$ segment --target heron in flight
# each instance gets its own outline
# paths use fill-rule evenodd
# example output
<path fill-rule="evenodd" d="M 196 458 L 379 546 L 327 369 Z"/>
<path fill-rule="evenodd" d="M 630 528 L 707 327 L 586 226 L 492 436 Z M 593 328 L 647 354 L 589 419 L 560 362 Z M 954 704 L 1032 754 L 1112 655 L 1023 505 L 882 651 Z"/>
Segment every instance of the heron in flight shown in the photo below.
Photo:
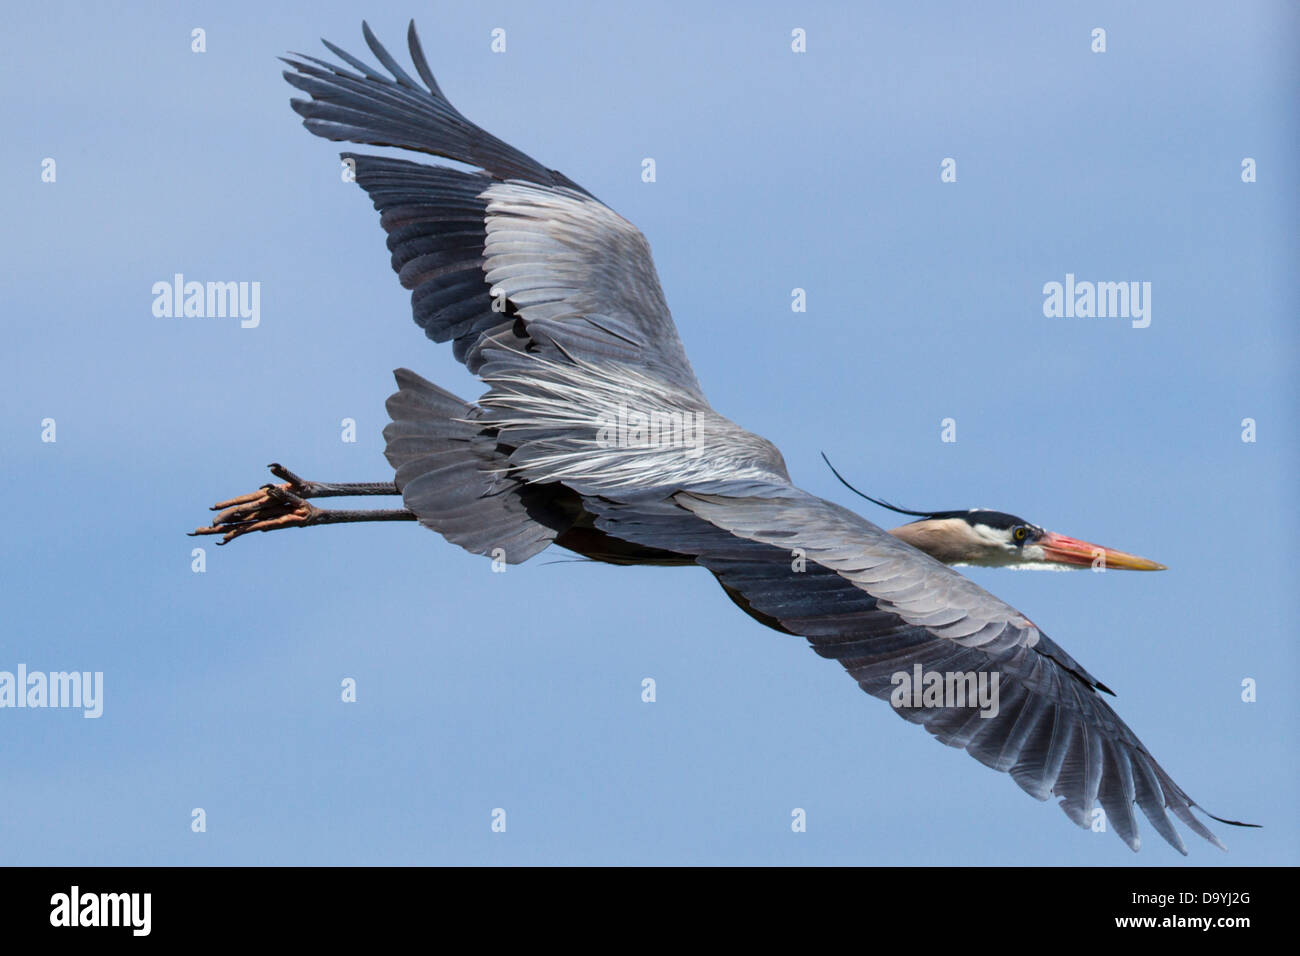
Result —
<path fill-rule="evenodd" d="M 771 629 L 805 638 L 819 655 L 839 662 L 862 688 L 946 743 L 1005 773 L 1039 801 L 1055 796 L 1070 819 L 1086 829 L 1099 803 L 1112 829 L 1135 851 L 1140 845 L 1135 806 L 1166 841 L 1187 853 L 1170 815 L 1216 846 L 1224 846 L 1191 810 L 1198 805 L 1171 778 L 1105 700 L 1108 689 L 1026 617 L 949 566 L 1162 568 L 1155 562 L 1052 533 L 1015 516 L 988 510 L 906 512 L 917 520 L 887 532 L 859 515 L 793 486 L 778 448 L 712 410 L 678 338 L 643 234 L 585 189 L 478 127 L 452 106 L 433 77 L 412 22 L 407 40 L 417 82 L 362 24 L 365 41 L 389 76 L 326 41 L 325 45 L 345 66 L 294 53 L 283 77 L 308 98 L 290 101 L 310 132 L 327 139 L 406 149 L 462 163 L 470 170 L 348 152 L 341 154 L 377 208 L 400 282 L 412 292 L 413 318 L 431 340 L 451 343 L 455 356 L 488 387 L 475 402 L 466 402 L 407 369 L 398 369 L 384 436 L 394 481 L 343 484 L 308 481 L 277 464 L 270 467 L 281 482 L 219 504 L 212 525 L 195 531 L 229 540 L 256 531 L 360 521 L 417 521 L 471 552 L 518 564 L 554 544 L 593 560 L 614 564 L 703 565 L 742 610 Z M 993 715 L 958 696 L 899 694 L 899 676 L 917 673 L 995 679 L 1000 701 Z M 313 498 L 400 495 L 403 508 L 358 511 L 319 508 Z"/>

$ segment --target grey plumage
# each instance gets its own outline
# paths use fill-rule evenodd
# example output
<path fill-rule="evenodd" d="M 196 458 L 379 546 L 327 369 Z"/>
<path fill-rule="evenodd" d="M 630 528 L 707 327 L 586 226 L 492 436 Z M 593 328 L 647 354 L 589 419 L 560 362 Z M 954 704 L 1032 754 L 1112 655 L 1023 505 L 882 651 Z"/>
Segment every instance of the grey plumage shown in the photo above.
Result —
<path fill-rule="evenodd" d="M 406 505 L 427 526 L 477 554 L 502 548 L 508 561 L 523 561 L 553 542 L 593 558 L 618 563 L 697 564 L 711 571 L 742 610 L 776 631 L 804 636 L 820 656 L 838 661 L 869 695 L 890 700 L 894 674 L 920 664 L 927 670 L 1001 674 L 1003 697 L 999 714 L 988 720 L 967 706 L 896 706 L 900 715 L 1011 778 L 1040 801 L 1055 795 L 1071 820 L 1084 827 L 1098 801 L 1117 834 L 1135 851 L 1140 843 L 1133 806 L 1180 852 L 1187 852 L 1167 813 L 1213 843 L 1223 845 L 1190 811 L 1196 804 L 1180 789 L 1100 695 L 1103 685 L 1024 616 L 959 574 L 851 512 L 793 487 L 776 447 L 718 415 L 708 404 L 686 357 L 663 295 L 647 243 L 639 231 L 575 183 L 477 127 L 447 102 L 425 60 L 412 24 L 407 38 L 419 85 L 363 27 L 365 40 L 392 79 L 327 43 L 356 73 L 311 57 L 291 58 L 284 78 L 311 98 L 292 101 L 309 131 L 329 139 L 406 148 L 479 168 L 472 172 L 345 152 L 381 217 L 396 273 L 412 294 L 413 317 L 432 340 L 452 343 L 455 356 L 490 387 L 476 403 L 466 403 L 403 369 L 388 407 L 387 452 Z M 672 421 L 691 446 L 608 439 L 620 413 L 639 422 Z"/>
<path fill-rule="evenodd" d="M 478 421 L 482 412 L 412 372 L 401 368 L 395 374 L 400 390 L 389 398 L 386 407 L 392 421 L 384 428 L 385 452 L 407 507 L 418 515 L 420 523 L 473 553 L 489 555 L 498 548 L 513 562 L 523 561 L 544 549 L 569 522 L 544 486 L 531 486 L 494 468 L 500 460 L 492 434 Z"/>

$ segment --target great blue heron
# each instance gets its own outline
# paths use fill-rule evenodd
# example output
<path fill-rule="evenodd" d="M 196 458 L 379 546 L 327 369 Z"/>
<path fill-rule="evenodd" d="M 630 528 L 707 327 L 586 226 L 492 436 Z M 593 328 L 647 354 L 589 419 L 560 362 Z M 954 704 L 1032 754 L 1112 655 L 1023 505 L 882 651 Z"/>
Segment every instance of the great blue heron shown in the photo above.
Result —
<path fill-rule="evenodd" d="M 1040 801 L 1055 795 L 1072 821 L 1086 828 L 1099 801 L 1113 830 L 1135 851 L 1140 845 L 1134 804 L 1169 843 L 1187 853 L 1168 813 L 1217 846 L 1221 842 L 1190 810 L 1198 805 L 1173 781 L 1101 696 L 1108 689 L 1028 619 L 945 564 L 1084 565 L 1103 559 L 1110 568 L 1159 569 L 1156 563 L 1049 533 L 1019 518 L 993 511 L 911 513 L 920 520 L 887 533 L 860 515 L 794 487 L 776 447 L 717 414 L 706 401 L 679 340 L 642 233 L 577 184 L 480 129 L 449 104 L 428 66 L 412 22 L 407 45 L 423 86 L 406 73 L 363 24 L 364 39 L 391 79 L 326 41 L 351 70 L 297 54 L 283 76 L 310 98 L 291 101 L 309 131 L 327 139 L 409 149 L 466 164 L 475 172 L 370 155 L 343 153 L 380 214 L 396 272 L 412 294 L 413 317 L 431 340 L 453 343 L 454 355 L 489 386 L 476 403 L 465 402 L 408 370 L 398 370 L 384 435 L 395 481 L 358 484 L 309 483 L 275 464 L 280 483 L 223 503 L 213 524 L 195 532 L 233 538 L 255 531 L 355 521 L 416 520 L 469 551 L 516 564 L 554 543 L 592 559 L 620 564 L 702 565 L 747 614 L 777 631 L 806 637 L 818 654 L 839 661 L 868 694 L 890 701 L 899 714 L 1011 778 Z M 997 679 L 1000 701 L 993 716 L 963 697 L 898 694 L 899 674 L 942 674 Z M 404 508 L 375 511 L 323 511 L 309 500 L 334 495 L 399 495 Z"/>

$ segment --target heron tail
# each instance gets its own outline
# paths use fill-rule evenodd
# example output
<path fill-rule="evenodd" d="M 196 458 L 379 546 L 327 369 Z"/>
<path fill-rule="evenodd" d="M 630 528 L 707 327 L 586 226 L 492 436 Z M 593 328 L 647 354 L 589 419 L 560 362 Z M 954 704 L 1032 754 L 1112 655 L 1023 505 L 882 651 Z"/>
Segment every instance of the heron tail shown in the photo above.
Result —
<path fill-rule="evenodd" d="M 546 485 L 527 485 L 508 474 L 507 450 L 499 447 L 495 429 L 480 421 L 481 410 L 408 370 L 395 370 L 398 389 L 386 402 L 391 421 L 385 428 L 386 456 L 396 471 L 396 483 L 407 508 L 416 514 L 420 522 L 468 551 L 519 564 L 542 550 L 573 522 L 556 504 Z"/>

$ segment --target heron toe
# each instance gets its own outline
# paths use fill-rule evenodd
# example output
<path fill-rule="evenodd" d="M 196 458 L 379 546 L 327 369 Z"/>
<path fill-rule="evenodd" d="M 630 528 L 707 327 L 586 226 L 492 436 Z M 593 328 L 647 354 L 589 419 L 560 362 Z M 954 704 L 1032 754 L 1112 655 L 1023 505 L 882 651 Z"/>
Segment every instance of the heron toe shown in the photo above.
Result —
<path fill-rule="evenodd" d="M 220 544 L 225 544 L 244 534 L 255 531 L 269 531 L 287 527 L 299 527 L 311 524 L 321 514 L 320 510 L 289 489 L 291 485 L 275 485 L 267 484 L 257 491 L 213 505 L 213 509 L 224 508 L 214 519 L 212 525 L 196 529 L 191 536 L 220 534 L 224 536 Z"/>

